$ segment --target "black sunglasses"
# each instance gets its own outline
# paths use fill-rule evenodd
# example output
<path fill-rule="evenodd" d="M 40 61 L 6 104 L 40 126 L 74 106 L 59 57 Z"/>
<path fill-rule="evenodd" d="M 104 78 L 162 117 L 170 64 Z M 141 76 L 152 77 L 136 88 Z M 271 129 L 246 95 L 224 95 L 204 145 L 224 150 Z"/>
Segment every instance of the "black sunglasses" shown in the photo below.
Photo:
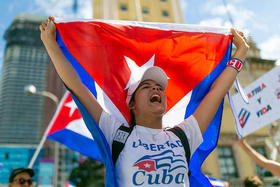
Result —
<path fill-rule="evenodd" d="M 21 178 L 13 180 L 15 181 L 22 185 L 26 183 L 26 182 L 30 185 L 32 185 L 33 181 L 32 179 L 28 179 Z"/>

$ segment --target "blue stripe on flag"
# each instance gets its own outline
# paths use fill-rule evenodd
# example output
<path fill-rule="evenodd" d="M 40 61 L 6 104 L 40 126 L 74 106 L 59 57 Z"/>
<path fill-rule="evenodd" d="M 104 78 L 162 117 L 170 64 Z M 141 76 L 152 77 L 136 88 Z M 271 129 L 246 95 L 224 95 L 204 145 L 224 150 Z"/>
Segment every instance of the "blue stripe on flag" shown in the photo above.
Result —
<path fill-rule="evenodd" d="M 48 139 L 51 139 L 60 143 L 68 147 L 73 150 L 77 151 L 82 154 L 88 156 L 92 158 L 100 161 L 103 162 L 103 160 L 99 153 L 100 152 L 96 149 L 97 147 L 96 143 L 95 141 L 77 133 L 67 129 L 62 129 L 64 130 L 57 131 L 48 136 Z M 83 149 L 84 147 L 88 147 L 88 149 Z"/>
<path fill-rule="evenodd" d="M 203 142 L 198 148 L 193 155 L 190 161 L 190 167 L 191 173 L 190 182 L 191 186 L 212 186 L 209 181 L 201 172 L 201 166 L 204 161 L 208 155 L 212 152 L 212 150 L 216 147 L 219 135 L 222 116 L 223 108 L 223 100 L 216 114 L 211 122 L 209 126 L 203 135 Z M 214 81 L 226 67 L 226 62 L 230 59 L 231 53 L 232 45 L 229 45 L 228 49 L 220 63 L 217 66 L 198 86 L 194 89 L 191 97 L 189 105 L 187 107 L 185 117 L 186 118 L 193 114 L 196 109 L 204 97 L 205 97 Z"/>
<path fill-rule="evenodd" d="M 96 149 L 96 146 L 102 159 L 104 165 L 106 169 L 105 172 L 105 186 L 108 187 L 117 187 L 116 177 L 114 165 L 113 165 L 110 147 L 105 138 L 97 123 L 93 120 L 88 112 L 78 100 L 74 95 L 72 92 L 71 95 L 78 107 L 85 123 L 88 129 L 94 138 L 96 145 L 95 147 L 88 147 L 88 149 Z M 57 30 L 57 42 L 59 45 L 63 53 L 70 62 L 75 69 L 79 75 L 82 81 L 89 89 L 96 98 L 97 95 L 95 86 L 94 81 L 91 77 L 86 71 L 79 63 L 71 54 L 68 50 L 63 41 L 60 35 Z"/>
<path fill-rule="evenodd" d="M 103 165 L 104 163 L 106 169 L 105 172 L 105 186 L 108 187 L 117 187 L 116 177 L 115 170 L 112 160 L 111 152 L 110 151 L 110 147 L 105 138 L 97 123 L 92 119 L 90 115 L 87 111 L 75 96 L 71 93 L 73 99 L 77 105 L 82 115 L 84 121 L 88 129 L 94 138 L 95 141 L 99 152 L 101 156 L 103 159 Z M 90 147 L 87 149 L 93 149 L 96 147 Z"/>

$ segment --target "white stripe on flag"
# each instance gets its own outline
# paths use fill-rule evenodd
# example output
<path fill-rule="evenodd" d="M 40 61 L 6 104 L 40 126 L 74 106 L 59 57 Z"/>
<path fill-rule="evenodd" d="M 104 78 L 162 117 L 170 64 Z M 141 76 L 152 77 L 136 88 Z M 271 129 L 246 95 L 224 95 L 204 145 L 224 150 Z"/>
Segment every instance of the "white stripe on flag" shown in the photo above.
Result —
<path fill-rule="evenodd" d="M 113 24 L 126 25 L 142 27 L 155 29 L 168 30 L 172 30 L 190 32 L 205 32 L 223 34 L 227 35 L 231 35 L 230 28 L 228 27 L 220 27 L 214 26 L 216 27 L 199 25 L 183 24 L 166 23 L 154 22 L 142 22 L 134 21 L 114 20 L 110 20 L 90 19 L 71 19 L 55 18 L 55 22 L 57 23 L 78 22 L 101 22 L 109 24 Z"/>
<path fill-rule="evenodd" d="M 119 110 L 113 103 L 103 90 L 99 87 L 97 83 L 95 83 L 96 90 L 97 94 L 97 99 L 99 104 L 102 106 L 103 110 L 110 114 L 114 116 L 118 121 L 127 125 L 128 124 L 126 120 L 123 116 Z"/>
<path fill-rule="evenodd" d="M 191 96 L 192 96 L 192 91 L 186 95 L 175 105 L 163 116 L 163 127 L 173 127 L 173 126 L 178 124 L 182 122 L 184 119 L 187 106 L 189 104 Z"/>
<path fill-rule="evenodd" d="M 75 120 L 70 122 L 66 127 L 66 129 L 70 130 L 84 136 L 88 138 L 93 139 L 93 138 L 91 134 L 85 124 L 82 118 L 81 119 Z"/>

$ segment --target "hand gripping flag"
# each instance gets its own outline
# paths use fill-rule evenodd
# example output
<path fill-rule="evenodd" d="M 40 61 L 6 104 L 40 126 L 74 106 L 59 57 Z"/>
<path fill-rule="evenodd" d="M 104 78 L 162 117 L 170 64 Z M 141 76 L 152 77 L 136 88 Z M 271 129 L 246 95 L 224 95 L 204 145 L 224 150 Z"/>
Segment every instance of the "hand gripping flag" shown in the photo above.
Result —
<path fill-rule="evenodd" d="M 142 71 L 148 67 L 153 66 L 159 66 L 164 70 L 169 78 L 168 85 L 166 90 L 167 100 L 167 111 L 163 120 L 164 126 L 171 126 L 180 122 L 192 114 L 209 90 L 212 83 L 224 69 L 231 53 L 231 44 L 232 38 L 229 29 L 164 23 L 151 23 L 120 21 L 82 20 L 56 20 L 57 31 L 57 41 L 64 54 L 73 66 L 79 75 L 82 81 L 94 95 L 105 111 L 109 112 L 122 122 L 127 123 L 130 119 L 129 111 L 125 101 L 127 90 L 137 72 Z M 204 160 L 216 146 L 220 128 L 222 113 L 222 103 L 220 108 L 203 136 L 204 141 L 192 156 L 189 167 L 191 171 L 190 182 L 191 186 L 211 186 L 208 179 L 201 173 L 200 168 Z M 106 169 L 106 176 L 105 186 L 117 186 L 115 178 L 115 171 L 112 162 L 110 150 L 109 146 L 104 136 L 98 126 L 78 100 L 73 96 L 76 103 L 91 134 L 94 139 L 97 150 Z M 86 149 L 91 149 L 95 148 L 88 147 L 82 146 Z"/>

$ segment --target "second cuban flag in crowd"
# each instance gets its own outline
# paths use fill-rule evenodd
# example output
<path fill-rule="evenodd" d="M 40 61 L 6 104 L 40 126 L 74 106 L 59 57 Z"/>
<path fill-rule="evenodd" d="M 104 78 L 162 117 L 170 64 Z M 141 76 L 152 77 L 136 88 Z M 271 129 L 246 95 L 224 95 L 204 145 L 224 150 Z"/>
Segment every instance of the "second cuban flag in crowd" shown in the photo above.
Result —
<path fill-rule="evenodd" d="M 209 90 L 212 83 L 224 69 L 231 53 L 231 45 L 232 37 L 229 29 L 162 23 L 147 23 L 120 21 L 77 20 L 73 21 L 56 20 L 57 32 L 57 40 L 64 54 L 76 70 L 82 81 L 96 97 L 104 110 L 113 115 L 119 120 L 126 124 L 130 122 L 130 114 L 126 102 L 127 89 L 139 73 L 152 66 L 157 66 L 163 69 L 166 73 L 169 79 L 166 91 L 167 101 L 167 111 L 164 117 L 163 123 L 165 127 L 175 125 L 182 121 L 193 113 L 203 98 Z M 222 104 L 206 132 L 203 134 L 204 141 L 191 158 L 190 165 L 191 174 L 190 181 L 191 186 L 203 185 L 211 186 L 208 179 L 204 177 L 200 171 L 201 165 L 205 159 L 216 146 L 220 128 L 222 113 Z M 113 169 L 111 159 L 109 146 L 97 125 L 90 117 L 87 112 L 75 97 L 74 98 L 90 131 L 97 146 L 93 146 L 99 152 L 101 159 L 104 163 L 106 168 L 106 185 L 113 185 L 113 182 L 108 182 L 109 178 L 115 175 L 108 170 Z"/>

